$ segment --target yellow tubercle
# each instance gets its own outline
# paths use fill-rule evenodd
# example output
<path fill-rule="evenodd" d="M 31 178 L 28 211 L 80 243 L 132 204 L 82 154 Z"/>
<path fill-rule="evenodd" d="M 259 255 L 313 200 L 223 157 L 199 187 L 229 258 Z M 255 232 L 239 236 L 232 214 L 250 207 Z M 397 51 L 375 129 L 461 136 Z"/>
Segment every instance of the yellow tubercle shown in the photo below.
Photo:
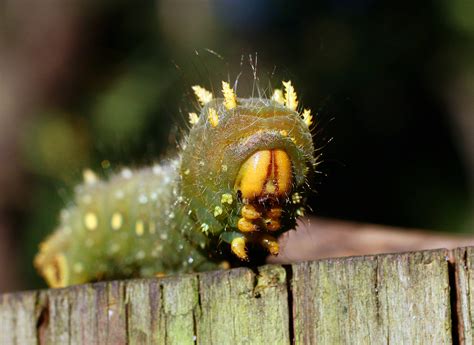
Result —
<path fill-rule="evenodd" d="M 194 112 L 190 112 L 192 113 L 189 113 L 189 123 L 192 125 L 194 125 L 198 123 L 199 119 L 198 115 Z"/>
<path fill-rule="evenodd" d="M 291 82 L 291 81 L 284 82 L 283 80 L 283 85 L 285 89 L 284 100 L 285 106 L 290 109 L 295 111 L 298 105 L 297 95 Z"/>
<path fill-rule="evenodd" d="M 281 89 L 275 89 L 272 96 L 272 100 L 273 100 L 280 104 L 284 105 L 285 103 L 285 99 L 283 93 Z"/>
<path fill-rule="evenodd" d="M 213 99 L 213 96 L 211 92 L 202 87 L 198 85 L 194 85 L 196 86 L 192 86 L 192 90 L 193 90 L 197 98 L 199 103 L 203 106 L 208 103 Z"/>
<path fill-rule="evenodd" d="M 305 109 L 302 114 L 303 120 L 305 124 L 309 127 L 313 122 L 313 116 L 311 114 L 311 110 L 309 109 Z"/>
<path fill-rule="evenodd" d="M 236 96 L 233 89 L 230 87 L 229 83 L 222 81 L 222 91 L 224 98 L 224 106 L 229 110 L 234 109 L 237 105 Z"/>
<path fill-rule="evenodd" d="M 209 122 L 213 127 L 217 127 L 219 120 L 218 115 L 216 109 L 212 108 L 209 108 L 208 111 L 208 118 Z"/>

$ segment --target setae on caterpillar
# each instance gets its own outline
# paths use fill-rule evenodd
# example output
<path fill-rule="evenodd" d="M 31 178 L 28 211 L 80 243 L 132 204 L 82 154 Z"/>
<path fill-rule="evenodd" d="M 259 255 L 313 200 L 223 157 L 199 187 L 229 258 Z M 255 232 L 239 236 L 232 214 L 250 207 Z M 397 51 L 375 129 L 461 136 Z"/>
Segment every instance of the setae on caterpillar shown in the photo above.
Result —
<path fill-rule="evenodd" d="M 214 94 L 199 86 L 194 86 L 193 90 L 201 107 L 200 115 L 189 113 L 191 128 L 178 157 L 154 166 L 134 171 L 126 168 L 106 181 L 101 181 L 90 171 L 84 172 L 84 183 L 76 188 L 74 204 L 61 212 L 60 224 L 56 231 L 40 245 L 40 250 L 35 259 L 35 266 L 51 287 L 59 287 L 99 280 L 132 277 L 151 277 L 157 275 L 215 269 L 224 261 L 239 265 L 260 263 L 267 254 L 277 255 L 279 251 L 278 238 L 282 233 L 295 228 L 297 218 L 303 215 L 308 187 L 308 176 L 316 166 L 311 132 L 312 116 L 310 110 L 298 111 L 298 99 L 291 82 L 283 82 L 284 89 L 275 89 L 271 98 L 238 98 L 228 83 L 222 82 L 222 98 L 214 98 Z"/>

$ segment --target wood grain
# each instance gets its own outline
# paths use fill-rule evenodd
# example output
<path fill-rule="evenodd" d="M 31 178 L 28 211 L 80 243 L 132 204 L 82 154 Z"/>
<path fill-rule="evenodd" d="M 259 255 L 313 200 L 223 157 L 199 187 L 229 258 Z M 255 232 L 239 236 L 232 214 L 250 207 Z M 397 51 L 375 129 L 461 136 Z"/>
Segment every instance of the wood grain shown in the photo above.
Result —
<path fill-rule="evenodd" d="M 297 263 L 289 266 L 269 265 L 253 270 L 243 268 L 154 279 L 105 282 L 62 289 L 0 295 L 0 344 L 240 344 L 450 344 L 454 341 L 472 343 L 471 291 L 474 248 L 463 248 L 451 252 L 444 250 L 339 258 Z M 450 267 L 455 267 L 456 274 L 450 274 Z"/>

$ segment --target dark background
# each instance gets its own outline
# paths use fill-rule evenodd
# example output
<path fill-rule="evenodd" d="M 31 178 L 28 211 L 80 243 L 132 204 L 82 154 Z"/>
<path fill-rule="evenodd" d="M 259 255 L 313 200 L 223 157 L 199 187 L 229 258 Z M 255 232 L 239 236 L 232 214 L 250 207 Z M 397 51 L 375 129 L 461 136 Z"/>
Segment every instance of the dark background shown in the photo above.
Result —
<path fill-rule="evenodd" d="M 44 287 L 34 271 L 31 263 L 39 241 L 55 227 L 59 211 L 71 196 L 84 168 L 91 168 L 105 177 L 125 165 L 138 166 L 151 163 L 173 152 L 186 127 L 187 112 L 193 109 L 194 100 L 188 88 L 195 83 L 218 90 L 221 79 L 233 81 L 241 71 L 238 95 L 247 96 L 253 79 L 248 58 L 258 59 L 257 70 L 262 88 L 279 86 L 281 79 L 292 80 L 305 107 L 313 108 L 322 129 L 315 138 L 317 147 L 324 146 L 324 161 L 314 182 L 316 193 L 310 202 L 315 215 L 328 217 L 453 232 L 471 232 L 474 228 L 473 196 L 474 182 L 474 4 L 460 0 L 424 2 L 376 1 L 337 1 L 311 2 L 258 0 L 222 1 L 73 1 L 5 0 L 0 2 L 0 265 L 0 291 Z"/>

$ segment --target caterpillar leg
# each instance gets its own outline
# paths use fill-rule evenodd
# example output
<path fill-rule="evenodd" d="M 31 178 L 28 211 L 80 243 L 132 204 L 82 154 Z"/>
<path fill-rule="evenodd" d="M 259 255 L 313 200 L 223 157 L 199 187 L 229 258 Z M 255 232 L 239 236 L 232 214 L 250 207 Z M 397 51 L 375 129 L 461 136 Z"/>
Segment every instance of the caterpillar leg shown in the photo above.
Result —
<path fill-rule="evenodd" d="M 240 259 L 244 261 L 249 261 L 248 257 L 246 245 L 247 244 L 247 240 L 246 238 L 242 236 L 243 237 L 235 237 L 231 242 L 231 250 L 233 254 L 234 254 Z"/>
<path fill-rule="evenodd" d="M 262 246 L 268 250 L 270 254 L 277 256 L 279 252 L 279 245 L 275 237 L 272 236 L 267 234 L 259 234 L 257 237 L 257 242 Z"/>

